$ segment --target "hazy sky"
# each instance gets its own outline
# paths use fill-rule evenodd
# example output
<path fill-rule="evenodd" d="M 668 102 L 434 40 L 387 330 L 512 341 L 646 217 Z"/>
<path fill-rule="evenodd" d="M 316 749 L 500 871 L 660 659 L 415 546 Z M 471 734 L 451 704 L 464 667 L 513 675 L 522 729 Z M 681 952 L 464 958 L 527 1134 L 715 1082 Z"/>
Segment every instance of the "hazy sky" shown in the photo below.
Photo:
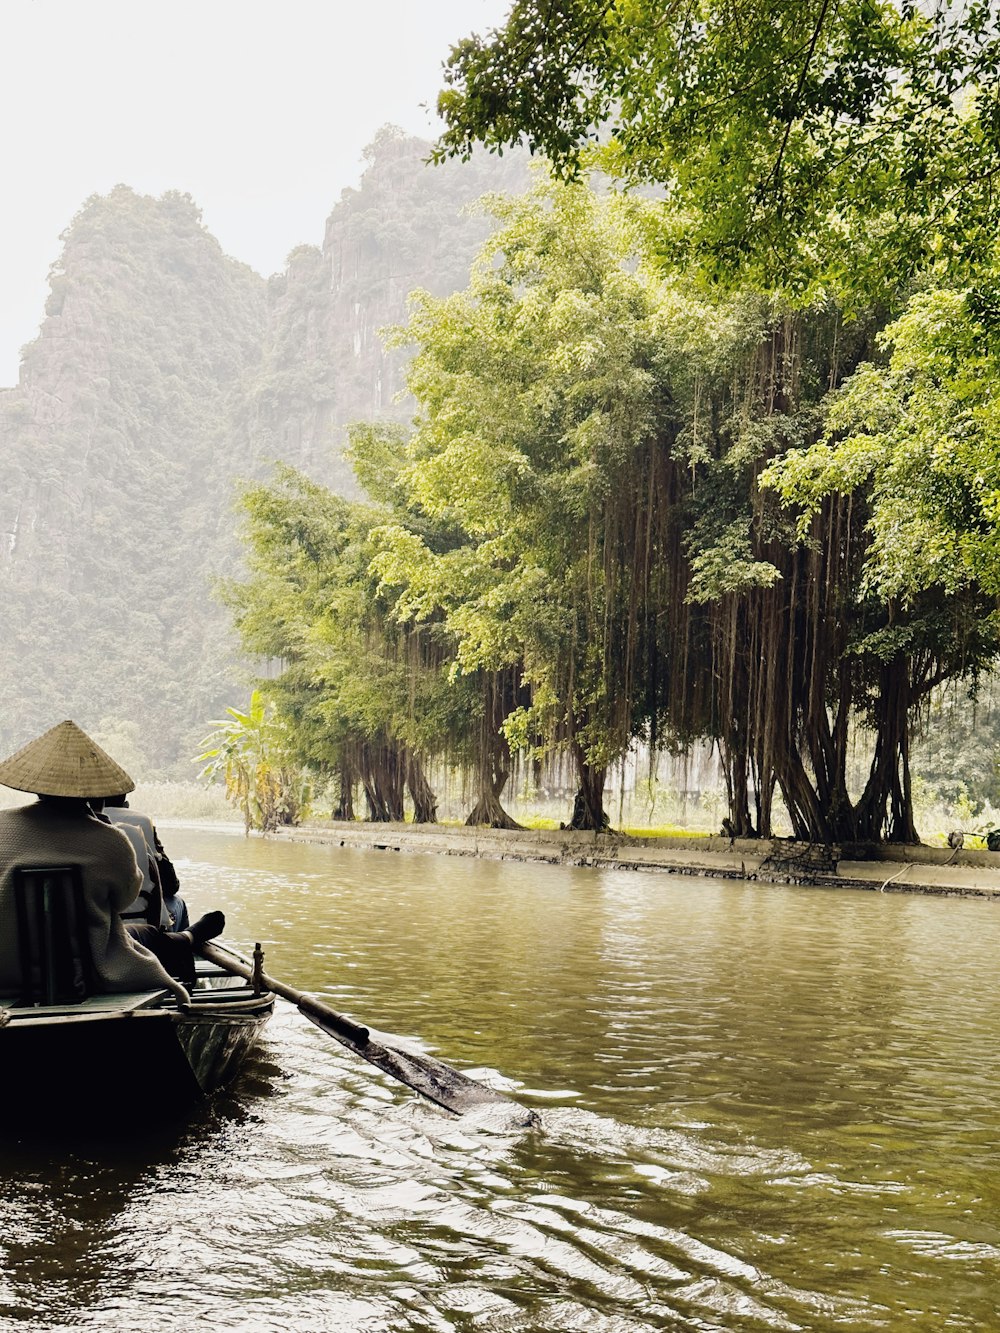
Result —
<path fill-rule="evenodd" d="M 202 209 L 205 223 L 228 252 L 267 275 L 278 270 L 295 244 L 321 242 L 325 219 L 343 188 L 358 182 L 362 148 L 387 121 L 431 139 L 437 126 L 433 108 L 448 46 L 473 31 L 483 31 L 502 22 L 511 0 L 0 0 L 0 180 L 0 387 L 16 384 L 20 347 L 35 336 L 43 313 L 49 266 L 60 252 L 59 236 L 86 198 L 122 182 L 149 194 L 176 188 L 190 193 Z"/>

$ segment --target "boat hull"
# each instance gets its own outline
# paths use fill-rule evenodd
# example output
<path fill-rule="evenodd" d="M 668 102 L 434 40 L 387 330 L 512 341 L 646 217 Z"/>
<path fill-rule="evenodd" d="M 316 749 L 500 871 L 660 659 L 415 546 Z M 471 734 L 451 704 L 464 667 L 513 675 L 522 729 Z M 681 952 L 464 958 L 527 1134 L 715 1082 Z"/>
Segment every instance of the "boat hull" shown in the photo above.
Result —
<path fill-rule="evenodd" d="M 274 995 L 268 994 L 242 1001 L 244 1007 L 237 1011 L 234 1003 L 211 1011 L 195 1009 L 189 1014 L 178 1015 L 175 1022 L 176 1038 L 201 1092 L 209 1093 L 231 1081 L 256 1043 L 263 1027 L 270 1017 L 274 1006 Z"/>
<path fill-rule="evenodd" d="M 274 996 L 267 992 L 257 995 L 238 978 L 212 979 L 212 988 L 194 992 L 192 1009 L 179 1012 L 166 992 L 146 995 L 100 996 L 75 1007 L 19 1009 L 8 1005 L 0 1032 L 0 1061 L 4 1092 L 0 1100 L 0 1121 L 9 1122 L 96 1119 L 113 1112 L 118 1123 L 124 1110 L 137 1126 L 153 1116 L 171 1115 L 231 1081 L 253 1049 L 274 1008 Z"/>

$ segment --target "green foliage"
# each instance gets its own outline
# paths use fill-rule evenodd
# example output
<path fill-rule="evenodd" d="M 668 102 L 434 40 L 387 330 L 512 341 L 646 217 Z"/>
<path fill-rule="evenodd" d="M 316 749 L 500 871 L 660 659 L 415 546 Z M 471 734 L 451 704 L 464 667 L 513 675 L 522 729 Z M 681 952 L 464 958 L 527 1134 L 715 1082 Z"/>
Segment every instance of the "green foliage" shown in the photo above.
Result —
<path fill-rule="evenodd" d="M 863 581 L 867 491 L 854 511 L 834 508 L 825 493 L 800 524 L 759 481 L 775 457 L 801 468 L 825 430 L 830 381 L 870 350 L 869 326 L 827 305 L 797 315 L 753 296 L 709 301 L 649 261 L 649 220 L 660 204 L 595 195 L 581 186 L 542 186 L 523 199 L 493 202 L 503 225 L 477 261 L 468 290 L 442 301 L 417 293 L 406 337 L 418 344 L 408 380 L 421 408 L 411 441 L 369 436 L 361 457 L 393 514 L 371 533 L 380 592 L 398 623 L 439 625 L 454 645 L 451 681 L 476 672 L 516 671 L 531 693 L 508 711 L 504 726 L 510 746 L 540 755 L 567 744 L 585 766 L 601 770 L 645 735 L 716 739 L 725 755 L 734 828 L 754 830 L 746 793 L 753 783 L 757 825 L 770 826 L 770 793 L 778 783 L 800 837 L 876 837 L 888 819 L 897 837 L 913 837 L 905 777 L 908 716 L 937 681 L 976 671 L 995 649 L 995 628 L 974 599 L 959 606 L 931 594 L 903 612 Z M 871 776 L 856 810 L 846 789 L 846 735 L 852 709 L 869 721 L 878 738 Z"/>
<path fill-rule="evenodd" d="M 763 479 L 787 501 L 800 505 L 803 531 L 829 494 L 865 491 L 869 495 L 871 540 L 865 574 L 867 588 L 908 605 L 926 589 L 937 588 L 949 596 L 977 586 L 992 597 L 1000 593 L 1000 423 L 996 387 L 1000 379 L 997 357 L 962 292 L 935 289 L 914 295 L 903 315 L 881 335 L 887 361 L 860 366 L 830 409 L 827 438 L 810 449 L 775 462 Z"/>
<path fill-rule="evenodd" d="M 272 702 L 300 759 L 321 776 L 360 766 L 359 748 L 395 741 L 417 752 L 461 754 L 475 710 L 469 707 L 468 691 L 446 688 L 446 653 L 432 626 L 410 638 L 396 624 L 369 568 L 374 552 L 368 531 L 386 512 L 340 498 L 287 466 L 280 466 L 271 483 L 248 486 L 242 495 L 250 576 L 225 588 L 245 650 L 256 658 L 281 662 L 281 669 L 259 685 Z M 382 450 L 382 437 L 376 432 L 369 436 Z M 374 460 L 363 464 L 373 476 Z"/>
<path fill-rule="evenodd" d="M 692 578 L 688 596 L 692 601 L 709 602 L 731 594 L 742 592 L 751 587 L 769 588 L 782 577 L 780 572 L 772 563 L 753 559 L 746 520 L 738 520 L 723 528 L 708 545 L 696 550 L 691 562 Z"/>
<path fill-rule="evenodd" d="M 503 227 L 480 254 L 468 290 L 442 301 L 417 293 L 404 337 L 418 345 L 407 381 L 421 408 L 397 483 L 405 488 L 409 506 L 456 535 L 453 545 L 437 548 L 411 524 L 387 523 L 372 534 L 377 550 L 373 567 L 401 620 L 428 621 L 438 616 L 455 645 L 454 675 L 518 667 L 532 700 L 508 718 L 508 736 L 516 745 L 573 738 L 592 763 L 603 765 L 622 753 L 643 722 L 633 710 L 636 641 L 627 646 L 636 571 L 622 556 L 652 451 L 668 449 L 667 437 L 681 426 L 669 381 L 676 366 L 695 378 L 696 331 L 704 315 L 697 303 L 642 271 L 636 201 L 600 200 L 585 188 L 541 187 L 520 199 L 490 201 Z M 703 360 L 726 359 L 710 342 Z"/>
<path fill-rule="evenodd" d="M 557 174 L 570 180 L 593 161 L 618 181 L 662 185 L 676 206 L 662 216 L 661 247 L 668 262 L 696 259 L 713 277 L 740 278 L 809 301 L 824 289 L 869 296 L 895 286 L 903 276 L 937 264 L 962 273 L 977 271 L 994 254 L 998 204 L 993 182 L 1000 163 L 998 100 L 1000 52 L 995 5 L 989 3 L 920 5 L 913 0 L 809 0 L 791 6 L 783 0 L 687 0 L 667 6 L 653 0 L 617 4 L 580 0 L 554 7 L 539 0 L 516 0 L 503 27 L 486 38 L 469 37 L 452 49 L 437 107 L 446 124 L 436 157 L 467 156 L 478 141 L 497 151 L 521 141 L 549 157 Z"/>

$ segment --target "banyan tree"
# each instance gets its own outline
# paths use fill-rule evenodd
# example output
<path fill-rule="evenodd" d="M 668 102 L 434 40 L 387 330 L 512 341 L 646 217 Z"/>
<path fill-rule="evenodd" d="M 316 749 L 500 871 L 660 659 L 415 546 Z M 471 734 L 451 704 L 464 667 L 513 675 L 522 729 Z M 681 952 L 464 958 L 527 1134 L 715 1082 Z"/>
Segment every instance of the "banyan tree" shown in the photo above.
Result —
<path fill-rule="evenodd" d="M 432 765 L 457 767 L 474 779 L 470 822 L 513 826 L 502 800 L 515 759 L 569 758 L 576 769 L 575 828 L 604 829 L 606 773 L 638 741 L 679 751 L 698 739 L 718 746 L 729 796 L 725 828 L 734 836 L 768 836 L 780 804 L 797 838 L 823 843 L 916 838 L 909 763 L 913 726 L 935 686 L 975 673 L 997 650 L 994 607 L 973 579 L 920 585 L 896 596 L 870 577 L 879 501 L 868 473 L 855 469 L 810 493 L 789 484 L 834 435 L 841 383 L 879 353 L 875 340 L 884 312 L 848 318 L 831 303 L 796 311 L 751 293 L 719 297 L 644 262 L 644 204 L 551 185 L 496 205 L 502 226 L 485 248 L 466 291 L 441 301 L 418 294 L 400 341 L 414 344 L 408 382 L 418 405 L 413 431 L 360 426 L 352 432 L 353 463 L 370 502 L 352 505 L 288 469 L 246 494 L 251 575 L 229 591 L 246 649 L 281 664 L 263 684 L 311 767 L 340 774 L 341 815 L 351 817 L 353 789 L 361 783 L 370 819 L 399 819 L 408 789 L 416 820 L 435 818 Z M 867 774 L 852 788 L 851 775 L 862 746 L 869 744 Z"/>
<path fill-rule="evenodd" d="M 662 722 L 682 734 L 699 733 L 716 740 L 722 757 L 730 806 L 727 827 L 737 837 L 770 834 L 774 797 L 780 796 L 796 837 L 813 842 L 916 841 L 910 774 L 910 737 L 931 691 L 945 681 L 973 674 L 995 655 L 997 643 L 991 600 L 970 585 L 947 594 L 932 586 L 904 600 L 882 597 L 865 578 L 871 538 L 869 496 L 864 484 L 823 496 L 805 524 L 758 482 L 767 463 L 803 451 L 826 433 L 823 408 L 828 395 L 872 348 L 869 329 L 858 322 L 848 338 L 836 312 L 814 311 L 774 318 L 734 385 L 712 408 L 713 442 L 689 501 L 690 521 L 667 560 L 674 569 L 685 568 L 690 582 L 676 589 L 660 612 L 664 659 L 686 663 L 660 679 Z M 860 792 L 848 790 L 850 750 L 870 741 L 870 764 Z"/>
<path fill-rule="evenodd" d="M 833 306 L 791 313 L 750 297 L 712 303 L 694 299 L 681 285 L 623 264 L 623 250 L 635 240 L 619 201 L 600 201 L 582 189 L 550 189 L 500 209 L 505 226 L 486 251 L 468 292 L 442 302 L 419 298 L 408 333 L 418 346 L 409 381 L 421 407 L 403 475 L 413 502 L 462 530 L 456 546 L 442 555 L 408 531 L 383 532 L 378 565 L 419 603 L 439 610 L 456 635 L 458 662 L 521 665 L 533 702 L 508 718 L 507 733 L 521 745 L 566 746 L 578 763 L 578 825 L 601 828 L 603 776 L 637 736 L 681 746 L 696 737 L 714 740 L 722 757 L 730 805 L 726 828 L 742 837 L 770 834 L 775 799 L 781 799 L 797 837 L 815 841 L 915 839 L 909 767 L 910 735 L 920 708 L 935 685 L 976 668 L 994 648 L 981 596 L 941 597 L 932 590 L 905 603 L 881 597 L 865 583 L 870 514 L 864 488 L 828 495 L 805 530 L 759 478 L 770 462 L 807 449 L 824 436 L 826 404 L 844 378 L 873 353 L 878 315 L 848 320 Z M 850 751 L 868 738 L 873 749 L 863 789 L 849 790 Z"/>

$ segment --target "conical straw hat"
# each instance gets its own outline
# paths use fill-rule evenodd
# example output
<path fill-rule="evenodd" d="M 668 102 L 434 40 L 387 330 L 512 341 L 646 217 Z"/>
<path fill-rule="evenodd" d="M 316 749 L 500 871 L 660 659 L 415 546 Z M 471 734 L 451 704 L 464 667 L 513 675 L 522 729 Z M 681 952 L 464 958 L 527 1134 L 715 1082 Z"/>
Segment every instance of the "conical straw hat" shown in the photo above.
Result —
<path fill-rule="evenodd" d="M 67 720 L 54 727 L 0 763 L 0 784 L 19 790 L 43 795 L 84 798 L 116 795 L 133 791 L 135 784 L 126 772 L 74 722 Z"/>

